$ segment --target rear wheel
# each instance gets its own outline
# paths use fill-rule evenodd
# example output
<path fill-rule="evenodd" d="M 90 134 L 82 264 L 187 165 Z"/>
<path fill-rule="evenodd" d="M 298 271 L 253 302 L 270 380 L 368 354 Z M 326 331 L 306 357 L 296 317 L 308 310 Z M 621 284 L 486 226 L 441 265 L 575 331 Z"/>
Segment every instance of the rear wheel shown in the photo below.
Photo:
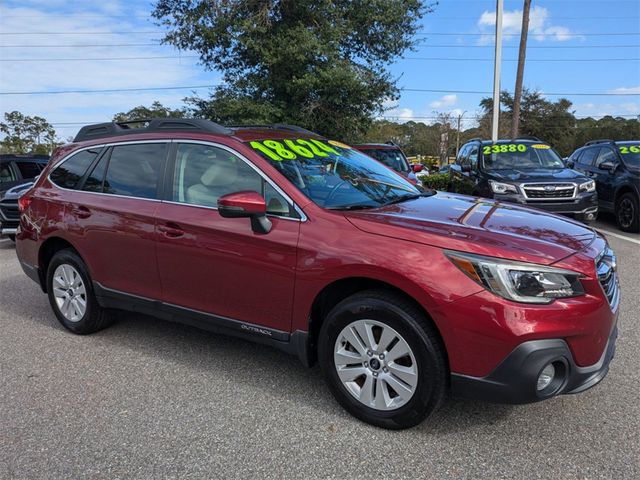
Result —
<path fill-rule="evenodd" d="M 74 250 L 66 249 L 55 253 L 49 264 L 47 271 L 47 288 L 50 304 L 57 318 L 64 327 L 76 334 L 90 334 L 109 326 L 113 321 L 112 315 L 97 303 L 86 265 Z"/>
<path fill-rule="evenodd" d="M 402 297 L 383 290 L 370 290 L 349 297 L 334 307 L 321 326 L 318 350 L 320 364 L 328 386 L 340 404 L 353 415 L 368 423 L 385 428 L 395 429 L 408 428 L 419 424 L 439 406 L 446 393 L 448 375 L 445 356 L 439 337 L 430 323 L 416 306 Z"/>
<path fill-rule="evenodd" d="M 620 198 L 616 206 L 616 219 L 620 229 L 627 232 L 640 232 L 640 218 L 638 204 L 638 198 L 632 193 L 625 193 Z"/>

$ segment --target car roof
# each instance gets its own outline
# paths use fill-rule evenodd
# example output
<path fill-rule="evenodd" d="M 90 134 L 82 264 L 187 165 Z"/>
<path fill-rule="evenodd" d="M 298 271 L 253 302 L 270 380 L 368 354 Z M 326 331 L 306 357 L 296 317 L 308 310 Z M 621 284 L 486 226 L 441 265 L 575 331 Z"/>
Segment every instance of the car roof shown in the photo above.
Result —
<path fill-rule="evenodd" d="M 32 154 L 0 154 L 0 161 L 5 161 L 7 162 L 9 161 L 20 162 L 24 161 L 35 162 L 47 163 L 50 157 L 48 155 Z"/>
<path fill-rule="evenodd" d="M 195 118 L 151 118 L 120 122 L 108 122 L 83 126 L 74 139 L 73 143 L 83 143 L 98 140 L 107 140 L 126 137 L 144 138 L 147 134 L 149 138 L 158 138 L 158 134 L 174 137 L 184 134 L 197 134 L 201 136 L 228 137 L 244 142 L 258 139 L 277 138 L 322 137 L 316 133 L 298 126 L 285 124 L 224 126 L 205 119 Z"/>
<path fill-rule="evenodd" d="M 507 143 L 515 143 L 513 142 L 522 143 L 534 143 L 538 144 L 541 143 L 548 144 L 543 140 L 539 139 L 535 137 L 521 137 L 513 139 L 499 139 L 495 142 L 489 139 L 485 139 L 477 138 L 470 140 L 467 143 L 478 141 L 483 145 L 489 145 Z"/>

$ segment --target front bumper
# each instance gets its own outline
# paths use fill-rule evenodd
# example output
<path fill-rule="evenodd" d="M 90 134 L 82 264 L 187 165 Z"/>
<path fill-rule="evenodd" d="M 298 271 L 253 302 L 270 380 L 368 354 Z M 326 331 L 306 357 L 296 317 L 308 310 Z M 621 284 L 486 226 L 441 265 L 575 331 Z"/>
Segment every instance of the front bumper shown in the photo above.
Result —
<path fill-rule="evenodd" d="M 537 200 L 526 199 L 522 194 L 494 194 L 494 199 L 499 201 L 515 203 L 544 210 L 553 213 L 571 216 L 579 220 L 594 220 L 598 212 L 598 197 L 596 192 L 590 192 L 588 193 L 581 193 L 577 195 L 575 199 Z M 593 214 L 593 218 L 588 217 Z"/>
<path fill-rule="evenodd" d="M 490 374 L 484 377 L 474 377 L 458 374 L 451 374 L 452 395 L 499 403 L 520 404 L 540 401 L 561 394 L 570 394 L 579 393 L 596 385 L 607 375 L 610 363 L 614 356 L 618 329 L 614 326 L 602 355 L 598 362 L 590 366 L 582 367 L 576 365 L 567 343 L 561 339 L 535 340 L 522 343 L 511 352 Z M 552 382 L 549 389 L 538 392 L 536 388 L 538 377 L 542 371 L 550 362 L 557 366 L 558 376 L 562 376 L 556 383 Z"/>

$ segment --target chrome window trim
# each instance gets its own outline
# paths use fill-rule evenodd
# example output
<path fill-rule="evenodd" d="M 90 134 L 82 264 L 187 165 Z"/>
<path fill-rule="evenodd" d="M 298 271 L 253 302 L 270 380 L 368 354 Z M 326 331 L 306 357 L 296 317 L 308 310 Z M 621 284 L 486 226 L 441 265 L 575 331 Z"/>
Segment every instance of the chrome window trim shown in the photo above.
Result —
<path fill-rule="evenodd" d="M 262 178 L 274 188 L 301 217 L 302 218 L 293 218 L 275 214 L 267 214 L 269 216 L 302 222 L 306 222 L 308 218 L 302 209 L 269 177 L 243 155 L 232 148 L 222 144 L 211 141 L 184 139 L 173 139 L 172 142 L 177 144 L 182 143 L 200 144 L 203 145 L 211 146 L 222 149 L 234 155 L 243 161 L 251 168 Z M 193 204 L 165 200 L 164 202 L 173 204 L 200 207 L 218 210 L 217 207 L 204 206 Z"/>
<path fill-rule="evenodd" d="M 94 148 L 108 148 L 112 146 L 133 144 L 154 143 L 164 143 L 171 144 L 171 139 L 160 139 L 158 140 L 146 140 L 123 142 L 104 143 L 80 148 L 70 153 L 52 167 L 51 171 L 48 173 L 47 178 L 51 185 L 61 190 L 80 193 L 98 195 L 102 195 L 112 197 L 143 200 L 149 201 L 160 202 L 160 199 L 153 199 L 142 197 L 138 197 L 115 194 L 109 194 L 101 192 L 93 192 L 82 190 L 69 189 L 58 185 L 50 179 L 50 175 L 65 162 L 82 151 Z"/>
<path fill-rule="evenodd" d="M 555 201 L 574 200 L 577 198 L 578 188 L 578 184 L 571 182 L 559 182 L 540 182 L 524 183 L 519 185 L 526 200 L 545 201 Z M 544 187 L 539 185 L 563 185 L 555 190 L 566 190 L 573 189 L 572 197 L 535 198 L 528 197 L 526 190 L 527 188 L 531 190 L 544 191 Z"/>
<path fill-rule="evenodd" d="M 53 166 L 51 170 L 47 176 L 47 180 L 56 188 L 61 190 L 80 193 L 113 197 L 142 200 L 180 205 L 218 210 L 218 207 L 213 207 L 172 201 L 122 195 L 71 189 L 59 186 L 50 179 L 51 173 L 72 157 L 85 150 L 96 148 L 107 148 L 115 146 L 136 144 L 155 143 L 165 143 L 169 144 L 178 143 L 184 143 L 199 144 L 211 146 L 225 150 L 239 158 L 255 171 L 279 193 L 300 216 L 300 218 L 294 218 L 273 214 L 266 215 L 292 221 L 305 222 L 309 219 L 304 212 L 286 193 L 247 158 L 235 150 L 225 145 L 210 141 L 186 139 L 158 139 L 156 140 L 144 140 L 117 142 L 107 142 L 80 148 L 70 153 Z"/>

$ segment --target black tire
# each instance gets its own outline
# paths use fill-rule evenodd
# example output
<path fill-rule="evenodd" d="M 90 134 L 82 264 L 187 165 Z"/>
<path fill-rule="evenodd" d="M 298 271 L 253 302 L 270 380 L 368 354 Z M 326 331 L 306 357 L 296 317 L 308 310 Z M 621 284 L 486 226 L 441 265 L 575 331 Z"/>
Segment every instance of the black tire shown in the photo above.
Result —
<path fill-rule="evenodd" d="M 622 195 L 619 199 L 616 205 L 616 219 L 618 226 L 622 231 L 635 233 L 640 232 L 640 217 L 638 197 L 634 194 L 629 192 Z"/>
<path fill-rule="evenodd" d="M 90 334 L 105 328 L 113 323 L 114 317 L 111 312 L 101 307 L 97 302 L 88 270 L 85 264 L 78 254 L 74 250 L 68 249 L 64 249 L 55 253 L 49 264 L 47 271 L 47 290 L 50 304 L 57 318 L 64 327 L 75 334 Z M 79 274 L 85 287 L 85 292 L 86 309 L 83 316 L 79 319 L 75 321 L 71 321 L 66 318 L 58 306 L 54 292 L 53 278 L 56 270 L 60 265 L 69 265 L 75 269 Z"/>
<path fill-rule="evenodd" d="M 445 350 L 434 327 L 419 308 L 403 297 L 384 290 L 368 290 L 349 297 L 338 304 L 329 312 L 322 325 L 318 341 L 318 358 L 324 376 L 329 388 L 339 403 L 350 413 L 364 422 L 387 429 L 402 429 L 416 426 L 424 420 L 442 404 L 448 389 L 449 375 Z M 411 349 L 417 362 L 418 374 L 417 386 L 409 401 L 395 410 L 380 410 L 364 405 L 348 391 L 338 376 L 334 360 L 334 349 L 338 336 L 343 329 L 352 322 L 364 319 L 374 320 L 390 327 L 402 336 Z"/>

